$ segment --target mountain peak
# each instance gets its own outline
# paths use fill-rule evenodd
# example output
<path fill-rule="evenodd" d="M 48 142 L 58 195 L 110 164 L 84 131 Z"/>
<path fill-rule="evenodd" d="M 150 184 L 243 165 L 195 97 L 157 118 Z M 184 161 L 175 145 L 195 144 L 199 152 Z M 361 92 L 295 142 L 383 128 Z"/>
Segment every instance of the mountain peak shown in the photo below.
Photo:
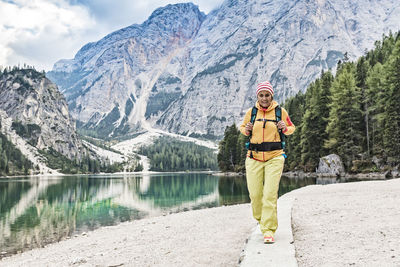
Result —
<path fill-rule="evenodd" d="M 204 20 L 206 16 L 204 13 L 199 10 L 198 6 L 191 3 L 181 3 L 177 4 L 170 4 L 164 7 L 161 7 L 155 10 L 148 19 L 142 25 L 143 29 L 149 27 L 150 29 L 168 32 L 175 32 L 184 31 L 191 36 L 185 36 L 189 38 L 196 34 L 201 24 Z"/>
<path fill-rule="evenodd" d="M 70 72 L 68 73 L 84 69 L 83 65 L 93 57 L 100 51 L 104 51 L 104 47 L 108 47 L 120 42 L 131 38 L 142 39 L 158 39 L 153 37 L 156 35 L 167 37 L 170 33 L 184 39 L 189 39 L 196 35 L 198 30 L 207 16 L 199 10 L 198 6 L 191 3 L 179 3 L 177 4 L 172 4 L 156 9 L 146 21 L 141 24 L 133 24 L 113 32 L 96 42 L 91 42 L 85 45 L 80 49 L 72 60 L 62 59 L 54 64 L 53 71 Z"/>
<path fill-rule="evenodd" d="M 132 134 L 153 127 L 184 135 L 211 137 L 221 137 L 226 126 L 241 120 L 244 113 L 255 102 L 254 87 L 259 81 L 269 80 L 276 90 L 275 99 L 281 103 L 288 97 L 306 89 L 307 85 L 320 75 L 322 70 L 333 69 L 346 52 L 350 59 L 354 59 L 373 46 L 374 42 L 390 30 L 399 30 L 400 22 L 395 15 L 400 7 L 399 0 L 370 0 L 366 6 L 365 0 L 341 0 L 333 1 L 321 0 L 299 1 L 283 0 L 279 1 L 263 0 L 225 0 L 221 6 L 206 16 L 192 3 L 169 5 L 156 9 L 143 24 L 130 26 L 113 33 L 96 43 L 85 46 L 85 53 L 79 54 L 73 61 L 60 61 L 59 67 L 49 74 L 67 96 L 72 114 L 84 127 L 97 133 L 102 137 Z"/>
<path fill-rule="evenodd" d="M 158 17 L 163 17 L 167 15 L 176 14 L 185 14 L 189 12 L 194 12 L 205 17 L 205 14 L 199 10 L 198 6 L 192 3 L 179 3 L 175 4 L 169 4 L 163 7 L 160 7 L 153 11 L 147 21 L 150 21 L 157 18 Z"/>

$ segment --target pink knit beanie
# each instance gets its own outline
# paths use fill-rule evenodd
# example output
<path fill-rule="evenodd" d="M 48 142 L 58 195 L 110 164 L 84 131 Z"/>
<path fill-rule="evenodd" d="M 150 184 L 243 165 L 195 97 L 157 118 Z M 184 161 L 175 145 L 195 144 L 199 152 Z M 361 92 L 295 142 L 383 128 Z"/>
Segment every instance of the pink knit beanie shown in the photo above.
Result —
<path fill-rule="evenodd" d="M 256 93 L 257 97 L 260 91 L 266 91 L 270 92 L 272 96 L 274 95 L 274 91 L 271 84 L 269 83 L 271 82 L 266 81 L 264 82 L 262 82 L 257 85 L 257 89 Z"/>

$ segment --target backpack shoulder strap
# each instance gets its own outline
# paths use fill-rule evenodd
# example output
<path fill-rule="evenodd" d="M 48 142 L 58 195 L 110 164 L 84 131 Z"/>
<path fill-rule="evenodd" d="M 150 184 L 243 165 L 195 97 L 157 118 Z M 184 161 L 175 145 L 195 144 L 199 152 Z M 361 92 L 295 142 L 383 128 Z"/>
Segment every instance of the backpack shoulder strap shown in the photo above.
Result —
<path fill-rule="evenodd" d="M 256 106 L 253 106 L 251 114 L 250 122 L 253 124 L 254 124 L 256 118 L 257 112 L 258 110 Z"/>
<path fill-rule="evenodd" d="M 251 113 L 250 123 L 251 122 L 254 126 L 254 124 L 256 117 L 258 109 L 257 110 L 256 106 L 253 106 Z M 248 135 L 248 140 L 245 144 L 245 146 L 249 151 L 250 147 L 250 139 L 252 135 L 252 133 L 251 131 L 249 137 Z M 250 158 L 253 158 L 253 155 L 251 150 L 250 153 Z"/>
<path fill-rule="evenodd" d="M 278 122 L 280 121 L 282 116 L 281 115 L 282 111 L 281 113 L 281 108 L 279 104 L 275 109 L 275 111 L 276 121 Z"/>
<path fill-rule="evenodd" d="M 282 120 L 282 113 L 280 105 L 279 105 L 275 108 L 275 113 L 277 123 L 278 122 Z M 285 141 L 286 136 L 283 134 L 281 130 L 279 130 L 280 140 L 281 138 L 282 149 L 285 149 L 286 142 Z"/>

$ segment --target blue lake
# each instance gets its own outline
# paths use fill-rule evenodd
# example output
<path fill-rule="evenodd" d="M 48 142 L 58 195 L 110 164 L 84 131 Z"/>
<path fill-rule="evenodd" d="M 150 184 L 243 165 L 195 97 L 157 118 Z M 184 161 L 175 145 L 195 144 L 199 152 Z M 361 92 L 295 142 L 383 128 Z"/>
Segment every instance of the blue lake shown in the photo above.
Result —
<path fill-rule="evenodd" d="M 94 175 L 46 177 L 0 178 L 0 258 L 18 252 L 41 246 L 64 239 L 70 236 L 95 229 L 102 226 L 114 225 L 122 222 L 190 210 L 236 204 L 249 202 L 245 177 L 219 177 L 204 173 L 169 173 L 167 174 L 135 175 Z M 318 182 L 315 178 L 291 179 L 282 176 L 279 194 L 283 194 L 297 188 Z"/>

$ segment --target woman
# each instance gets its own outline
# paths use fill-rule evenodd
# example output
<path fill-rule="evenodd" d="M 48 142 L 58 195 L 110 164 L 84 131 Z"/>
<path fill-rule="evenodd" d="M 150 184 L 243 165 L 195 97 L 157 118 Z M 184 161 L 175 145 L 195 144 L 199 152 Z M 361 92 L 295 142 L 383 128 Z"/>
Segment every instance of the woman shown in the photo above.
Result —
<path fill-rule="evenodd" d="M 264 237 L 264 243 L 275 243 L 274 234 L 278 226 L 277 217 L 277 203 L 279 184 L 283 170 L 285 158 L 286 157 L 283 150 L 284 142 L 281 138 L 285 135 L 290 135 L 295 131 L 295 127 L 291 121 L 286 110 L 279 107 L 278 103 L 273 100 L 274 91 L 269 81 L 258 84 L 256 93 L 257 97 L 256 109 L 250 108 L 245 115 L 244 120 L 240 128 L 241 133 L 250 137 L 250 143 L 245 164 L 247 184 L 251 201 L 253 216 L 259 223 L 261 231 Z M 253 113 L 254 124 L 250 121 Z"/>

